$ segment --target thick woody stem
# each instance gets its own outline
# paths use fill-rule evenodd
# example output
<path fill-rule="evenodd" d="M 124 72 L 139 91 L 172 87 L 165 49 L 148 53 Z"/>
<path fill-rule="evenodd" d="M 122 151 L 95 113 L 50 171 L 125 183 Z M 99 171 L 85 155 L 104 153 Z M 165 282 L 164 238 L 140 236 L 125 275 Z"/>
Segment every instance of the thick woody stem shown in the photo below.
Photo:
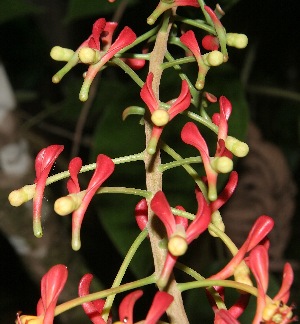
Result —
<path fill-rule="evenodd" d="M 150 61 L 149 72 L 152 72 L 154 76 L 152 85 L 155 96 L 159 99 L 159 86 L 162 73 L 161 65 L 163 62 L 165 54 L 167 50 L 167 45 L 169 34 L 172 24 L 169 20 L 170 14 L 175 14 L 175 11 L 166 13 L 163 25 L 157 35 L 155 45 L 150 57 Z M 156 278 L 158 278 L 163 268 L 166 257 L 167 250 L 159 247 L 159 243 L 165 235 L 165 231 L 162 225 L 149 207 L 148 217 L 149 221 L 148 229 L 152 250 L 154 261 Z M 162 172 L 159 171 L 158 167 L 161 163 L 159 146 L 157 152 L 153 155 L 145 154 L 146 182 L 147 190 L 152 192 L 153 196 L 157 191 L 162 190 Z M 167 312 L 169 319 L 172 324 L 189 324 L 183 304 L 181 293 L 177 288 L 177 283 L 173 277 L 169 280 L 169 285 L 164 289 L 174 297 L 174 300 L 169 308 Z M 150 138 L 151 138 L 152 126 L 149 122 L 145 121 L 146 146 L 147 148 Z M 148 206 L 150 206 L 150 201 L 148 201 Z"/>

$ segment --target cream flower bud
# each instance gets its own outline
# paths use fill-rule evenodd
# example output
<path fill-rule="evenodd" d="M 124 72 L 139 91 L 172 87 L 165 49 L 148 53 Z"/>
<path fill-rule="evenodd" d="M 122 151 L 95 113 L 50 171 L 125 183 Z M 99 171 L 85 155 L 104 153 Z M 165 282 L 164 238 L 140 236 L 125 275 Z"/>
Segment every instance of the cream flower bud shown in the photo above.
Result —
<path fill-rule="evenodd" d="M 282 314 L 287 314 L 284 318 L 291 319 L 293 315 L 293 314 L 289 307 L 284 304 L 282 306 L 280 301 L 276 300 L 271 303 L 268 303 L 264 309 L 262 315 L 262 319 L 266 322 L 278 323 L 282 323 L 283 317 Z"/>
<path fill-rule="evenodd" d="M 238 49 L 242 49 L 246 47 L 248 43 L 248 38 L 245 34 L 231 33 L 227 33 L 226 36 L 226 41 L 227 45 L 238 48 Z"/>
<path fill-rule="evenodd" d="M 229 158 L 225 156 L 221 156 L 223 157 L 216 157 L 211 160 L 211 165 L 214 170 L 219 173 L 227 173 L 233 170 L 233 161 Z"/>
<path fill-rule="evenodd" d="M 100 52 L 91 48 L 87 47 L 83 47 L 79 52 L 79 59 L 80 59 L 82 63 L 91 64 L 93 64 L 99 61 L 100 57 Z"/>
<path fill-rule="evenodd" d="M 217 210 L 213 212 L 211 216 L 211 223 L 217 227 L 220 231 L 225 232 L 225 225 L 223 221 L 220 213 L 219 210 Z M 218 237 L 216 233 L 208 228 L 209 233 L 214 237 Z"/>
<path fill-rule="evenodd" d="M 204 60 L 205 63 L 210 66 L 217 66 L 221 65 L 224 61 L 224 57 L 222 53 L 220 51 L 216 50 L 213 51 L 203 56 Z"/>
<path fill-rule="evenodd" d="M 247 155 L 249 151 L 249 146 L 245 143 L 231 136 L 228 136 L 225 141 L 225 145 L 228 150 L 232 152 L 235 156 L 239 157 L 243 157 Z"/>
<path fill-rule="evenodd" d="M 36 185 L 34 184 L 30 185 L 27 185 L 17 190 L 12 191 L 9 195 L 8 198 L 9 201 L 12 206 L 17 207 L 30 200 L 34 197 L 36 190 Z"/>
<path fill-rule="evenodd" d="M 170 117 L 167 111 L 159 108 L 153 112 L 151 116 L 151 121 L 152 119 L 153 124 L 160 127 L 161 126 L 165 126 L 168 122 Z"/>
<path fill-rule="evenodd" d="M 71 213 L 77 209 L 80 205 L 84 196 L 85 192 L 86 191 L 81 191 L 81 192 L 73 194 L 68 195 L 60 198 L 56 200 L 54 204 L 54 208 L 55 212 L 61 216 L 65 216 Z"/>
<path fill-rule="evenodd" d="M 242 261 L 236 268 L 234 272 L 234 275 L 235 281 L 251 286 L 253 286 L 253 284 L 250 278 L 250 271 L 248 267 L 244 261 Z M 242 291 L 241 292 L 242 294 Z"/>
<path fill-rule="evenodd" d="M 50 55 L 53 60 L 60 61 L 67 61 L 73 56 L 74 52 L 73 50 L 67 48 L 59 47 L 61 46 L 56 46 L 52 48 L 50 52 Z"/>
<path fill-rule="evenodd" d="M 188 246 L 188 245 L 185 238 L 183 236 L 176 234 L 169 239 L 168 245 L 168 249 L 171 254 L 176 257 L 179 256 L 184 255 L 187 250 Z"/>

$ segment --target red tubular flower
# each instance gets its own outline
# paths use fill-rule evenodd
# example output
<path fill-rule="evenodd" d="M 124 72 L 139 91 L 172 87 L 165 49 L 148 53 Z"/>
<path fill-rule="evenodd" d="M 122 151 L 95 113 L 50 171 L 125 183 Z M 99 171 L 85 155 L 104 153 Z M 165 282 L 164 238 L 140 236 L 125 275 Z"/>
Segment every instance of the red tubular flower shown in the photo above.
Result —
<path fill-rule="evenodd" d="M 112 321 L 111 317 L 109 318 L 107 322 L 103 320 L 101 316 L 105 303 L 105 301 L 101 299 L 98 299 L 91 302 L 87 302 L 82 304 L 82 306 L 85 312 L 88 316 L 92 322 L 94 324 L 108 324 L 112 323 Z M 81 278 L 78 289 L 78 293 L 80 297 L 90 294 L 89 290 L 91 282 L 93 278 L 93 274 L 86 274 Z"/>
<path fill-rule="evenodd" d="M 81 245 L 80 238 L 80 231 L 82 222 L 86 211 L 91 200 L 104 181 L 113 173 L 114 169 L 114 164 L 112 160 L 105 155 L 101 154 L 97 156 L 96 164 L 96 168 L 83 197 L 80 206 L 73 212 L 72 219 L 72 248 L 75 250 L 79 250 Z"/>
<path fill-rule="evenodd" d="M 203 59 L 201 53 L 197 40 L 193 31 L 189 30 L 184 34 L 180 37 L 180 41 L 191 51 L 195 58 L 197 62 L 198 66 L 198 75 L 195 87 L 200 90 L 204 88 L 205 80 L 206 75 L 210 67 L 206 64 L 205 64 Z"/>
<path fill-rule="evenodd" d="M 156 324 L 160 318 L 167 309 L 172 302 L 174 298 L 169 294 L 162 291 L 158 291 L 155 295 L 152 303 L 145 320 L 144 319 L 143 323 L 148 324 Z M 119 314 L 120 322 L 128 324 L 133 324 L 133 308 L 136 301 L 138 299 L 142 296 L 143 292 L 141 290 L 137 290 L 130 293 L 124 298 L 120 304 L 119 309 Z"/>
<path fill-rule="evenodd" d="M 153 91 L 152 87 L 153 77 L 153 73 L 149 73 L 145 83 L 141 90 L 140 95 L 143 101 L 145 102 L 149 109 L 151 114 L 151 119 L 153 123 L 153 127 L 150 141 L 147 148 L 147 152 L 150 154 L 155 154 L 157 144 L 162 132 L 165 125 L 170 121 L 178 114 L 185 110 L 189 107 L 191 99 L 191 95 L 189 89 L 187 81 L 183 80 L 182 85 L 181 92 L 178 98 L 173 102 L 168 110 L 159 107 L 159 102 L 156 98 Z"/>
<path fill-rule="evenodd" d="M 37 305 L 37 316 L 23 315 L 21 316 L 17 315 L 17 319 L 16 323 L 21 324 L 25 324 L 31 322 L 37 324 L 53 324 L 54 314 L 56 305 L 60 294 L 63 289 L 66 282 L 68 276 L 68 272 L 66 266 L 59 264 L 52 267 L 43 277 L 41 281 L 41 297 Z"/>
<path fill-rule="evenodd" d="M 207 229 L 211 219 L 211 214 L 210 209 L 200 190 L 197 187 L 196 192 L 196 197 L 198 204 L 198 209 L 194 220 L 188 225 L 187 219 L 179 216 L 175 216 L 172 214 L 170 206 L 162 190 L 156 193 L 151 202 L 151 208 L 164 224 L 167 232 L 168 240 L 168 252 L 163 269 L 157 284 L 160 287 L 164 287 L 167 283 L 178 257 L 186 252 L 188 245 L 202 233 Z"/>
<path fill-rule="evenodd" d="M 216 274 L 212 275 L 209 279 L 226 279 L 233 275 L 237 266 L 242 262 L 245 257 L 245 255 L 261 242 L 261 241 L 265 239 L 268 234 L 272 229 L 274 225 L 274 220 L 270 217 L 265 215 L 261 215 L 256 221 L 252 227 L 245 242 L 240 248 L 236 254 L 223 269 Z"/>
<path fill-rule="evenodd" d="M 254 324 L 265 323 L 290 323 L 296 321 L 296 317 L 293 317 L 292 308 L 286 305 L 288 301 L 290 293 L 290 289 L 293 282 L 294 274 L 291 265 L 288 263 L 285 264 L 283 274 L 283 279 L 281 287 L 277 295 L 271 300 L 266 294 L 268 288 L 269 274 L 269 261 L 267 249 L 263 246 L 259 245 L 250 252 L 249 259 L 249 266 L 256 280 L 258 291 L 256 315 L 253 321 Z"/>
<path fill-rule="evenodd" d="M 41 224 L 41 213 L 43 196 L 47 178 L 55 161 L 60 153 L 64 150 L 64 146 L 60 145 L 52 145 L 48 147 L 41 150 L 38 154 L 35 160 L 35 167 L 36 177 L 34 183 L 36 184 L 35 193 L 33 200 L 33 229 L 35 237 L 42 237 L 43 234 Z"/>
<path fill-rule="evenodd" d="M 86 101 L 88 98 L 88 94 L 90 86 L 92 82 L 96 75 L 105 64 L 117 53 L 125 47 L 133 43 L 136 39 L 136 34 L 129 27 L 125 26 L 115 41 L 104 53 L 101 53 L 101 58 L 97 63 L 90 65 L 85 77 L 82 87 L 80 91 L 79 97 L 81 101 Z M 104 36 L 107 37 L 107 35 Z"/>
<path fill-rule="evenodd" d="M 99 154 L 96 161 L 96 168 L 92 177 L 86 190 L 80 191 L 78 179 L 78 174 L 82 166 L 82 160 L 78 157 L 71 160 L 69 166 L 70 178 L 67 183 L 67 187 L 70 194 L 67 196 L 59 198 L 54 205 L 54 209 L 59 215 L 64 216 L 72 212 L 73 212 L 72 219 L 72 248 L 75 250 L 79 250 L 81 245 L 80 238 L 80 231 L 82 222 L 86 211 L 89 205 L 91 200 L 104 181 L 111 175 L 114 170 L 114 163 L 110 158 L 103 154 Z"/>

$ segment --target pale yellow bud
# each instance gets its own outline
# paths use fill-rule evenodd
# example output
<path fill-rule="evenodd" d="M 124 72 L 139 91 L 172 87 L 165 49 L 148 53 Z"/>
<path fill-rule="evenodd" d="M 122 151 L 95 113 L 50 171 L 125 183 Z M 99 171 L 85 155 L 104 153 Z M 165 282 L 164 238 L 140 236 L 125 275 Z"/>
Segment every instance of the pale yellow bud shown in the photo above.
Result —
<path fill-rule="evenodd" d="M 55 212 L 61 216 L 64 216 L 69 214 L 76 210 L 80 205 L 84 196 L 85 192 L 86 191 L 82 191 L 76 194 L 71 194 L 60 198 L 56 200 L 54 204 L 54 208 Z"/>
<path fill-rule="evenodd" d="M 80 59 L 82 63 L 91 64 L 93 64 L 100 60 L 100 52 L 88 47 L 84 47 L 82 48 L 81 48 L 78 55 L 79 55 L 79 59 Z"/>
<path fill-rule="evenodd" d="M 154 111 L 151 116 L 151 119 L 154 125 L 161 127 L 161 126 L 165 126 L 168 122 L 170 117 L 167 111 L 163 109 L 158 109 Z"/>
<path fill-rule="evenodd" d="M 59 46 L 56 46 L 51 49 L 50 55 L 53 60 L 60 61 L 69 61 L 69 59 L 73 56 L 74 52 L 73 50 L 67 48 L 63 48 Z"/>
<path fill-rule="evenodd" d="M 233 161 L 229 158 L 225 156 L 222 157 L 216 157 L 211 160 L 211 165 L 214 170 L 219 173 L 227 173 L 233 170 Z"/>
<path fill-rule="evenodd" d="M 34 197 L 36 185 L 34 184 L 30 185 L 27 185 L 17 190 L 12 191 L 9 195 L 8 198 L 9 201 L 12 206 L 17 207 L 30 200 Z"/>
<path fill-rule="evenodd" d="M 23 315 L 21 315 L 15 322 L 15 324 L 20 324 L 18 323 L 27 324 L 43 324 L 44 317 L 42 316 Z"/>
<path fill-rule="evenodd" d="M 246 143 L 242 142 L 235 138 L 231 136 L 228 136 L 225 141 L 225 145 L 228 150 L 232 152 L 235 156 L 239 157 L 243 157 L 247 155 L 249 151 L 249 147 Z"/>
<path fill-rule="evenodd" d="M 241 49 L 246 47 L 248 43 L 248 38 L 245 34 L 231 33 L 227 33 L 226 35 L 226 39 L 227 45 Z"/>
<path fill-rule="evenodd" d="M 217 66 L 221 65 L 224 61 L 224 57 L 222 53 L 219 51 L 215 50 L 207 54 L 206 59 L 207 64 L 210 66 Z"/>
<path fill-rule="evenodd" d="M 168 245 L 168 249 L 170 253 L 174 256 L 179 256 L 184 255 L 187 250 L 188 246 L 188 245 L 185 238 L 183 236 L 179 235 L 173 235 L 169 240 Z"/>
<path fill-rule="evenodd" d="M 217 227 L 220 231 L 225 232 L 225 225 L 222 219 L 222 217 L 219 211 L 220 210 L 217 210 L 213 212 L 211 216 L 211 223 Z M 213 231 L 208 228 L 209 233 L 214 237 L 218 237 L 218 235 Z"/>

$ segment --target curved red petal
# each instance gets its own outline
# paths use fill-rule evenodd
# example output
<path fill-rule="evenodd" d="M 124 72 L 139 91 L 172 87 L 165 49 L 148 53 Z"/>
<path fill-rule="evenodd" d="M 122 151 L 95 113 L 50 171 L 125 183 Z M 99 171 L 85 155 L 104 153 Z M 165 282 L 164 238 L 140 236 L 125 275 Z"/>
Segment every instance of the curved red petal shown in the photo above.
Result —
<path fill-rule="evenodd" d="M 145 229 L 147 225 L 148 221 L 148 207 L 146 199 L 144 198 L 138 202 L 135 208 L 135 218 L 139 228 L 140 228 L 141 231 Z"/>
<path fill-rule="evenodd" d="M 169 306 L 173 301 L 174 297 L 169 294 L 168 293 L 163 291 L 160 291 L 156 293 L 149 311 L 145 320 L 145 324 L 156 324 L 160 318 Z"/>
<path fill-rule="evenodd" d="M 273 299 L 276 300 L 282 301 L 285 305 L 287 303 L 289 298 L 291 286 L 293 282 L 294 278 L 294 273 L 292 267 L 290 263 L 286 263 L 284 267 L 283 274 L 282 284 L 280 289 L 279 291 Z"/>
<path fill-rule="evenodd" d="M 162 191 L 158 191 L 154 196 L 151 201 L 150 205 L 152 210 L 160 219 L 164 224 L 167 232 L 168 237 L 170 237 L 174 232 L 176 228 L 176 226 L 174 216 L 171 211 L 170 206 L 163 192 Z"/>
<path fill-rule="evenodd" d="M 182 82 L 182 86 L 180 95 L 179 96 L 176 100 L 171 106 L 168 111 L 170 118 L 171 121 L 175 116 L 188 108 L 190 104 L 191 100 L 191 96 L 188 84 L 186 80 L 183 80 Z"/>
<path fill-rule="evenodd" d="M 195 57 L 195 58 L 199 58 L 201 55 L 200 49 L 196 38 L 194 32 L 191 30 L 189 30 L 180 37 L 180 41 L 186 46 L 187 46 L 190 51 L 192 52 Z"/>
<path fill-rule="evenodd" d="M 125 323 L 128 324 L 133 324 L 133 308 L 136 301 L 138 299 L 143 295 L 143 291 L 142 290 L 138 290 L 130 293 L 125 297 L 124 298 L 120 304 L 119 309 L 119 317 L 120 321 Z"/>
<path fill-rule="evenodd" d="M 78 174 L 80 171 L 82 166 L 82 162 L 81 158 L 77 157 L 76 157 L 72 159 L 69 164 L 69 168 L 70 178 L 67 183 L 67 188 L 69 193 L 76 193 L 80 192 L 80 188 L 78 178 Z"/>
<path fill-rule="evenodd" d="M 149 109 L 152 114 L 158 107 L 159 105 L 159 103 L 154 94 L 152 87 L 153 77 L 153 73 L 149 73 L 147 76 L 146 80 L 140 92 L 140 95 L 143 101 L 145 102 Z"/>

